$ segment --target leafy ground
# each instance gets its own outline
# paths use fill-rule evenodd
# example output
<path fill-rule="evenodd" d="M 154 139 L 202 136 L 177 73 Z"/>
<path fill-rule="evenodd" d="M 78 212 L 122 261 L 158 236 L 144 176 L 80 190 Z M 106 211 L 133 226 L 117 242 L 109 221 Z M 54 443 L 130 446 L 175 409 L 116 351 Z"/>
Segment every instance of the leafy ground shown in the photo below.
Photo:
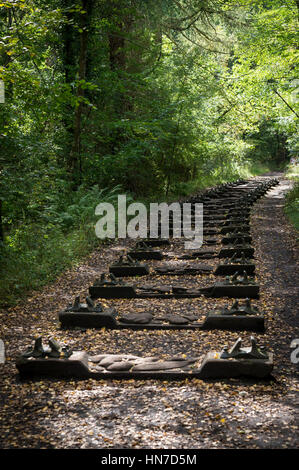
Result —
<path fill-rule="evenodd" d="M 299 336 L 297 315 L 298 291 L 296 286 L 298 253 L 295 231 L 288 223 L 283 211 L 284 196 L 292 184 L 279 175 L 280 179 L 280 183 L 255 205 L 251 220 L 257 267 L 257 275 L 261 288 L 261 299 L 255 302 L 266 315 L 266 334 L 256 334 L 259 343 L 266 345 L 274 354 L 275 366 L 272 380 L 256 382 L 242 379 L 204 381 L 198 380 L 163 382 L 153 380 L 143 381 L 93 381 L 36 380 L 20 382 L 14 365 L 16 356 L 30 345 L 36 336 L 53 337 L 68 344 L 74 349 L 84 349 L 92 354 L 126 352 L 145 355 L 185 354 L 198 356 L 212 349 L 219 350 L 225 344 L 231 344 L 240 334 L 230 332 L 154 331 L 60 330 L 56 314 L 78 295 L 86 295 L 88 287 L 131 241 L 116 243 L 96 251 L 80 266 L 63 274 L 56 282 L 35 293 L 17 307 L 0 311 L 1 337 L 5 341 L 7 361 L 1 366 L 0 404 L 0 444 L 1 448 L 170 448 L 174 449 L 235 448 L 297 448 L 296 395 L 298 388 L 298 367 L 290 361 L 290 342 Z M 158 301 L 157 305 L 149 300 L 136 301 L 126 300 L 113 302 L 121 313 L 136 308 L 178 312 L 182 309 L 193 311 L 200 317 L 210 308 L 232 302 L 219 299 L 203 299 L 194 300 Z M 249 333 L 242 333 L 242 338 L 249 337 Z"/>

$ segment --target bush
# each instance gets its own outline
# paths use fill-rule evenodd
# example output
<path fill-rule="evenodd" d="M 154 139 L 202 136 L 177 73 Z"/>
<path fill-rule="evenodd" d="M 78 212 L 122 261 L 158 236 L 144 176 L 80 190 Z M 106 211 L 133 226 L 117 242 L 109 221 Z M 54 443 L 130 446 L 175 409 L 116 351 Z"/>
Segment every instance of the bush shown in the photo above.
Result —
<path fill-rule="evenodd" d="M 82 187 L 74 193 L 72 204 L 65 208 L 64 212 L 59 213 L 57 208 L 58 202 L 50 204 L 43 213 L 41 219 L 37 222 L 30 222 L 21 226 L 6 237 L 5 244 L 0 245 L 0 275 L 1 279 L 0 292 L 0 305 L 11 305 L 21 299 L 28 291 L 39 288 L 52 280 L 64 270 L 75 264 L 99 244 L 100 242 L 96 237 L 94 229 L 96 220 L 94 213 L 96 205 L 102 202 L 110 202 L 116 206 L 118 194 L 122 189 L 118 186 L 111 190 L 105 189 L 100 190 L 97 186 L 87 190 Z M 126 199 L 130 202 L 130 196 Z"/>
<path fill-rule="evenodd" d="M 287 194 L 286 198 L 285 207 L 285 211 L 289 219 L 294 226 L 297 231 L 299 231 L 299 181 L 297 181 L 294 185 L 291 191 Z"/>

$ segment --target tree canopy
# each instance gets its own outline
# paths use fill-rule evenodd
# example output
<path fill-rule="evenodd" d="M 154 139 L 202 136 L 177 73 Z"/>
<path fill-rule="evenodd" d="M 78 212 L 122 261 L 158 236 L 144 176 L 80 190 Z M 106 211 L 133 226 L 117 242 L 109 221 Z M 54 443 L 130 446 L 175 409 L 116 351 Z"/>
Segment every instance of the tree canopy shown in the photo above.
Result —
<path fill-rule="evenodd" d="M 89 218 L 98 200 L 116 194 L 115 188 L 130 193 L 133 198 L 182 193 L 190 189 L 190 182 L 225 180 L 240 174 L 242 168 L 252 164 L 283 164 L 298 152 L 298 45 L 298 1 L 287 0 L 39 0 L 0 1 L 0 78 L 5 86 L 5 103 L 0 103 L 0 193 L 1 239 L 11 250 L 24 250 L 33 232 L 45 242 L 54 233 L 62 238 Z"/>

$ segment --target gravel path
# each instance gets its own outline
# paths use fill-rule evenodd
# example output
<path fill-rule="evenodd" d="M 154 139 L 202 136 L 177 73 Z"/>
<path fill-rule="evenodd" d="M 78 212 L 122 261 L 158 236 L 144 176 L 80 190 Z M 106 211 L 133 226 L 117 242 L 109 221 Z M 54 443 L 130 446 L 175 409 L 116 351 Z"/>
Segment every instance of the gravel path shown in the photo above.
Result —
<path fill-rule="evenodd" d="M 251 222 L 257 267 L 257 278 L 261 287 L 261 299 L 254 303 L 266 313 L 266 334 L 256 334 L 257 340 L 275 354 L 274 380 L 257 382 L 241 379 L 204 381 L 195 379 L 181 382 L 137 381 L 89 381 L 36 380 L 20 382 L 14 365 L 16 356 L 30 345 L 35 336 L 54 337 L 76 349 L 85 349 L 92 354 L 126 352 L 148 356 L 171 354 L 201 355 L 211 349 L 220 349 L 226 343 L 232 344 L 240 334 L 232 332 L 208 331 L 109 331 L 105 330 L 65 331 L 59 329 L 57 313 L 79 294 L 83 295 L 94 280 L 118 256 L 122 249 L 131 246 L 130 240 L 100 248 L 81 265 L 65 273 L 54 283 L 31 295 L 26 301 L 14 308 L 0 312 L 1 327 L 0 334 L 6 345 L 6 363 L 0 365 L 0 448 L 89 448 L 146 449 L 283 448 L 297 448 L 296 402 L 298 387 L 298 365 L 292 364 L 290 359 L 292 339 L 299 338 L 297 314 L 298 296 L 298 247 L 296 243 L 296 234 L 283 215 L 284 194 L 288 191 L 291 183 L 278 174 L 281 183 L 274 188 L 253 207 Z M 225 300 L 200 298 L 195 300 L 185 299 L 168 302 L 160 299 L 157 304 L 149 300 L 130 300 L 106 301 L 107 305 L 114 303 L 121 313 L 137 308 L 173 312 L 193 309 L 199 317 L 215 305 L 227 305 Z M 248 333 L 241 333 L 242 338 L 250 337 Z"/>

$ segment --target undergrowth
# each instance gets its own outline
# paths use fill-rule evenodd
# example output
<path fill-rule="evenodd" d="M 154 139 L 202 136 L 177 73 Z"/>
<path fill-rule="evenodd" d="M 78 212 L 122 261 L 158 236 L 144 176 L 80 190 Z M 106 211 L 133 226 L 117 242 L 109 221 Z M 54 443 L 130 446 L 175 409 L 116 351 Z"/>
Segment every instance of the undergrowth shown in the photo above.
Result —
<path fill-rule="evenodd" d="M 7 237 L 4 244 L 0 245 L 0 306 L 5 307 L 16 304 L 29 292 L 40 288 L 53 280 L 63 271 L 79 263 L 87 255 L 95 249 L 101 246 L 101 241 L 95 235 L 95 224 L 98 218 L 94 213 L 95 207 L 102 202 L 110 202 L 117 208 L 117 195 L 125 193 L 120 186 L 110 189 L 99 189 L 97 185 L 90 189 L 79 188 L 65 206 L 61 206 L 61 199 L 53 197 L 38 220 L 31 220 L 23 224 Z M 170 202 L 197 192 L 196 191 L 228 181 L 232 181 L 240 178 L 247 178 L 270 171 L 268 167 L 260 165 L 250 166 L 249 164 L 233 171 L 224 169 L 202 175 L 194 181 L 177 184 L 168 195 L 160 194 L 144 199 L 127 195 L 127 202 L 131 203 L 134 199 L 147 205 L 151 202 Z M 293 218 L 293 209 L 289 212 Z"/>

